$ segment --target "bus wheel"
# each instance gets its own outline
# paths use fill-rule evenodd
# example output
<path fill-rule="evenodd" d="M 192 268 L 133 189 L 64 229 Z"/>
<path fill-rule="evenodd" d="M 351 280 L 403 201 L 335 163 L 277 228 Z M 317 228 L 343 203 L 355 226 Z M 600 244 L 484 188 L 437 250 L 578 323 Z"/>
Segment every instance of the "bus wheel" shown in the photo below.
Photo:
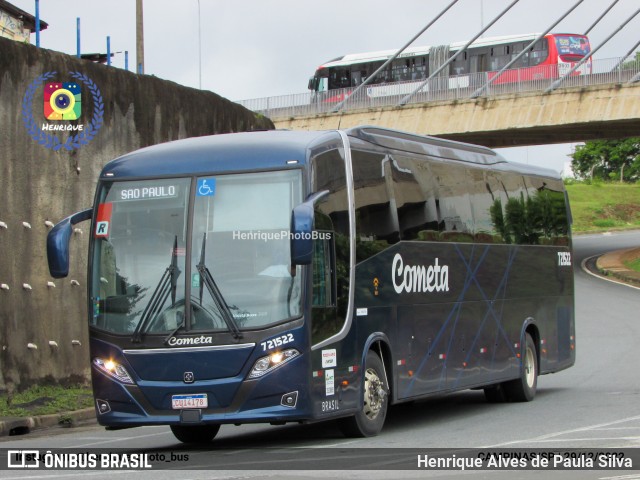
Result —
<path fill-rule="evenodd" d="M 368 437 L 377 435 L 382 429 L 386 416 L 388 404 L 388 396 L 389 390 L 384 368 L 382 361 L 379 356 L 372 351 L 367 353 L 364 377 L 363 394 L 363 408 L 353 416 L 341 419 L 339 425 L 342 432 L 349 437 Z"/>
<path fill-rule="evenodd" d="M 523 363 L 520 374 L 520 378 L 504 383 L 504 388 L 507 399 L 514 402 L 532 401 L 536 393 L 538 372 L 537 355 L 537 347 L 530 334 L 527 333 L 522 358 Z"/>
<path fill-rule="evenodd" d="M 220 425 L 200 425 L 194 426 L 172 425 L 170 427 L 175 437 L 183 443 L 207 443 L 214 439 L 220 428 Z"/>

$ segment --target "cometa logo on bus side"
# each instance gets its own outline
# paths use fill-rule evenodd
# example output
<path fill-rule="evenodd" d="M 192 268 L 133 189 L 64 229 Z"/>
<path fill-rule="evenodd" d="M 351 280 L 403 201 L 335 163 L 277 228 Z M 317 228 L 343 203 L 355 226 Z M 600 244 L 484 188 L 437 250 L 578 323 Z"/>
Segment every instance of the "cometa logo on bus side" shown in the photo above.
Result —
<path fill-rule="evenodd" d="M 419 266 L 405 265 L 401 255 L 398 252 L 394 257 L 392 265 L 392 275 L 394 288 L 397 294 L 404 292 L 408 293 L 445 292 L 449 291 L 448 277 L 449 269 L 447 265 L 439 265 L 439 259 L 436 257 L 433 265 L 427 266 Z"/>

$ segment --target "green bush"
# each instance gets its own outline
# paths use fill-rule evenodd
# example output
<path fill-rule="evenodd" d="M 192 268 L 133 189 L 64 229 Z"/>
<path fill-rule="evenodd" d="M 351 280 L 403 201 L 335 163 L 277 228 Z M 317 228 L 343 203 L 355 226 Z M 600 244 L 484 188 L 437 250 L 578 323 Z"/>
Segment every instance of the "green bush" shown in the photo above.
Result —
<path fill-rule="evenodd" d="M 616 222 L 614 220 L 608 219 L 597 219 L 599 220 L 594 220 L 593 223 L 595 226 L 603 228 L 607 228 L 616 226 Z"/>

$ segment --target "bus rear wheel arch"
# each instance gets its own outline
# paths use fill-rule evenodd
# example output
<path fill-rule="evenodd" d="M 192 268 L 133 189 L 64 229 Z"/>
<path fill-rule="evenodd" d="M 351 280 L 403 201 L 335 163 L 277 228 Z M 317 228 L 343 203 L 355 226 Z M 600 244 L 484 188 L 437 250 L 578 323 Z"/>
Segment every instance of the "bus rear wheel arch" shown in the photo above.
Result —
<path fill-rule="evenodd" d="M 525 340 L 522 346 L 522 350 L 521 354 L 522 364 L 520 370 L 519 378 L 484 388 L 485 398 L 490 402 L 501 402 L 505 401 L 514 402 L 524 402 L 533 400 L 537 390 L 537 380 L 539 373 L 538 343 L 534 340 L 535 332 L 526 331 L 525 336 Z"/>
<path fill-rule="evenodd" d="M 362 408 L 354 415 L 339 420 L 339 428 L 346 437 L 369 437 L 377 435 L 382 429 L 385 421 L 389 403 L 389 385 L 384 364 L 379 355 L 370 349 L 366 356 L 363 382 L 361 393 L 363 397 Z"/>
<path fill-rule="evenodd" d="M 205 443 L 212 441 L 217 434 L 220 428 L 220 425 L 193 425 L 189 426 L 183 425 L 171 425 L 170 428 L 175 437 L 181 442 L 190 444 Z"/>

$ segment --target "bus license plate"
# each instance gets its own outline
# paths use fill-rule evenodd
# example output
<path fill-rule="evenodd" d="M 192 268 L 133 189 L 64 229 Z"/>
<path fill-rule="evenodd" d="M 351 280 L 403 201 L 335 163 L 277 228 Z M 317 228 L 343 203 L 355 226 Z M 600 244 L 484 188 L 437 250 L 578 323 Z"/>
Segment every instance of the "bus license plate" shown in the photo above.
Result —
<path fill-rule="evenodd" d="M 208 408 L 208 401 L 207 394 L 190 394 L 186 395 L 172 395 L 172 409 Z"/>

